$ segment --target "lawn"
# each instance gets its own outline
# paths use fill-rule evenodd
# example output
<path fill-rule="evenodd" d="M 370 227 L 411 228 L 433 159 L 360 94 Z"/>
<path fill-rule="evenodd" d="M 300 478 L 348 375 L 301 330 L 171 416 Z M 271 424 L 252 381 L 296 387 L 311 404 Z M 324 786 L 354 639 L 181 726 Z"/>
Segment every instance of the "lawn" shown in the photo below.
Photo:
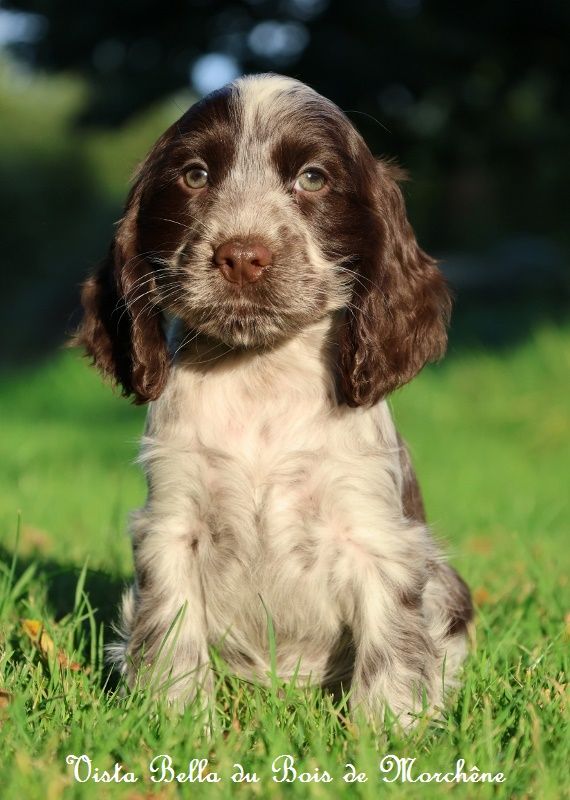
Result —
<path fill-rule="evenodd" d="M 128 511 L 144 500 L 144 484 L 133 462 L 145 413 L 113 394 L 75 352 L 63 352 L 41 366 L 3 377 L 0 398 L 0 782 L 2 798 L 57 798 L 234 797 L 441 797 L 453 790 L 456 797 L 563 798 L 570 760 L 566 708 L 566 665 L 570 627 L 568 514 L 570 358 L 570 329 L 543 324 L 514 347 L 494 352 L 455 347 L 444 363 L 426 371 L 392 400 L 396 419 L 411 448 L 434 530 L 447 544 L 451 558 L 472 587 L 477 605 L 475 642 L 464 672 L 464 683 L 438 722 L 421 721 L 407 738 L 392 730 L 380 732 L 346 718 L 345 710 L 315 691 L 277 684 L 266 690 L 227 677 L 219 663 L 218 726 L 208 740 L 190 707 L 180 718 L 139 692 L 124 698 L 107 678 L 102 652 L 122 587 L 132 572 L 125 526 Z M 504 783 L 459 785 L 383 782 L 378 762 L 387 754 L 417 759 L 411 774 L 454 771 L 457 758 L 485 773 L 504 773 Z M 187 771 L 190 758 L 208 759 L 209 781 L 179 784 L 150 782 L 148 763 L 158 754 L 169 754 L 178 772 Z M 139 778 L 136 783 L 75 782 L 65 756 L 88 754 L 100 772 L 118 763 Z M 331 782 L 273 782 L 273 760 L 290 753 L 299 772 L 331 776 Z M 260 781 L 241 785 L 230 781 L 237 762 Z M 367 774 L 367 782 L 345 783 L 346 763 Z"/>

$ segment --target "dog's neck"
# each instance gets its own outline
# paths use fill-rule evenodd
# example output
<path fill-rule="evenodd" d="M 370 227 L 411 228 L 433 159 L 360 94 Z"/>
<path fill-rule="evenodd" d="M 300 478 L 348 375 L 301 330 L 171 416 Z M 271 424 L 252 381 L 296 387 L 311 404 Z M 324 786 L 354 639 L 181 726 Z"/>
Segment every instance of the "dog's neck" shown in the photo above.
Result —
<path fill-rule="evenodd" d="M 170 320 L 169 341 L 174 359 L 165 391 L 159 399 L 150 404 L 146 434 L 156 440 L 167 439 L 171 448 L 177 443 L 188 442 L 221 452 L 224 448 L 248 458 L 258 458 L 262 450 L 269 457 L 279 458 L 290 451 L 301 450 L 317 452 L 335 441 L 341 449 L 354 445 L 358 448 L 365 441 L 372 447 L 384 446 L 391 451 L 397 449 L 396 433 L 387 403 L 381 402 L 372 407 L 351 408 L 340 400 L 337 385 L 337 345 L 339 325 L 345 324 L 341 315 L 331 313 L 271 349 L 234 349 L 202 336 L 195 336 L 177 320 Z"/>
<path fill-rule="evenodd" d="M 171 316 L 165 319 L 165 331 L 174 369 L 192 373 L 198 381 L 207 385 L 211 382 L 230 380 L 254 385 L 263 382 L 265 393 L 278 395 L 299 392 L 305 396 L 318 395 L 335 405 L 339 402 L 336 384 L 336 353 L 339 327 L 343 322 L 342 315 L 337 312 L 328 314 L 302 330 L 296 336 L 285 339 L 270 347 L 260 348 L 237 348 L 188 328 L 181 319 Z"/>

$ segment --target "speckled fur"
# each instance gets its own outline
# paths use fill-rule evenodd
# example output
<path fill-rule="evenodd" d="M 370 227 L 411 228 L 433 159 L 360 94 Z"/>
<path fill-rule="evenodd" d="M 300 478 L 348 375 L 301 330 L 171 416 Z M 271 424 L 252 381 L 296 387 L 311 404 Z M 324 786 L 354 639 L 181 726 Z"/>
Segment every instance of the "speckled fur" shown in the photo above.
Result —
<path fill-rule="evenodd" d="M 148 482 L 148 501 L 131 519 L 136 581 L 123 600 L 122 639 L 108 650 L 131 684 L 143 665 L 152 664 L 157 682 L 168 681 L 168 697 L 182 705 L 201 687 L 206 705 L 213 689 L 208 647 L 216 646 L 233 671 L 251 680 L 266 681 L 270 667 L 267 614 L 274 623 L 278 674 L 331 688 L 341 682 L 351 689 L 351 703 L 380 719 L 387 704 L 408 726 L 426 694 L 430 707 L 441 705 L 444 686 L 453 686 L 466 648 L 465 626 L 471 615 L 469 592 L 454 571 L 446 565 L 423 517 L 420 494 L 403 444 L 397 435 L 386 400 L 351 407 L 339 399 L 338 341 L 352 287 L 350 273 L 335 270 L 334 254 L 291 200 L 270 162 L 278 131 L 257 135 L 263 120 L 276 119 L 286 103 L 308 102 L 315 115 L 325 100 L 295 81 L 268 76 L 240 80 L 234 87 L 240 134 L 230 166 L 219 186 L 201 228 L 189 217 L 189 234 L 162 263 L 163 273 L 180 274 L 182 264 L 194 278 L 176 297 L 156 280 L 156 305 L 163 310 L 171 367 L 157 399 L 151 402 L 140 457 Z M 258 229 L 277 254 L 288 253 L 288 270 L 269 278 L 275 313 L 252 314 L 236 329 L 209 266 L 213 244 L 223 236 L 249 235 Z M 347 153 L 359 147 L 356 132 L 346 134 Z M 95 361 L 103 361 L 91 345 Z"/>

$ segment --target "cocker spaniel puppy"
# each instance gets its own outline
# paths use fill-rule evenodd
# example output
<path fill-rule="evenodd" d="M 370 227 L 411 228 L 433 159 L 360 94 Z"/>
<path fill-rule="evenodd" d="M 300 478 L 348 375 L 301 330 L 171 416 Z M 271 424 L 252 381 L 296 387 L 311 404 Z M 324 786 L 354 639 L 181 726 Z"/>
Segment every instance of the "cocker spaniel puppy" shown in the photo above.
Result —
<path fill-rule="evenodd" d="M 140 458 L 148 480 L 148 500 L 131 522 L 136 578 L 123 603 L 123 640 L 111 650 L 131 684 L 142 666 L 151 664 L 154 678 L 166 682 L 169 698 L 183 704 L 199 693 L 207 704 L 213 685 L 208 648 L 215 645 L 234 673 L 264 682 L 270 669 L 268 617 L 275 628 L 277 673 L 330 688 L 349 686 L 351 703 L 380 720 L 387 705 L 407 726 L 426 698 L 431 708 L 441 703 L 444 684 L 452 684 L 466 649 L 466 626 L 473 612 L 468 587 L 444 560 L 426 525 L 421 497 L 408 454 L 391 418 L 386 397 L 444 352 L 451 297 L 433 259 L 420 249 L 407 219 L 395 167 L 375 159 L 346 116 L 331 102 L 296 80 L 273 75 L 244 77 L 195 104 L 161 136 L 138 171 L 108 257 L 83 287 L 84 318 L 77 337 L 99 368 L 138 403 L 150 403 Z"/>

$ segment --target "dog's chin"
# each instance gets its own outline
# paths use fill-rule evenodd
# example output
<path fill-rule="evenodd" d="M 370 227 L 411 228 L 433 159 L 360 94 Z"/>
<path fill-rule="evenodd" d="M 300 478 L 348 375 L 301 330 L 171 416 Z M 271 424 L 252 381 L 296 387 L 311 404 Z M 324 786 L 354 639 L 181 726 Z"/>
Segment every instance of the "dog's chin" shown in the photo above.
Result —
<path fill-rule="evenodd" d="M 218 341 L 233 349 L 266 349 L 277 345 L 291 334 L 293 329 L 290 323 L 274 316 L 252 312 L 248 314 L 228 313 L 211 317 L 189 315 L 185 320 L 187 324 L 207 337 Z"/>
<path fill-rule="evenodd" d="M 275 325 L 259 319 L 231 318 L 224 321 L 223 325 L 211 324 L 205 332 L 231 347 L 243 349 L 264 349 L 274 346 L 287 336 L 286 332 L 280 329 Z"/>
<path fill-rule="evenodd" d="M 315 321 L 316 315 L 309 313 L 305 314 L 287 315 L 253 308 L 236 310 L 216 309 L 217 314 L 189 313 L 182 315 L 186 325 L 212 339 L 220 342 L 233 349 L 269 349 L 275 347 L 290 338 Z"/>

